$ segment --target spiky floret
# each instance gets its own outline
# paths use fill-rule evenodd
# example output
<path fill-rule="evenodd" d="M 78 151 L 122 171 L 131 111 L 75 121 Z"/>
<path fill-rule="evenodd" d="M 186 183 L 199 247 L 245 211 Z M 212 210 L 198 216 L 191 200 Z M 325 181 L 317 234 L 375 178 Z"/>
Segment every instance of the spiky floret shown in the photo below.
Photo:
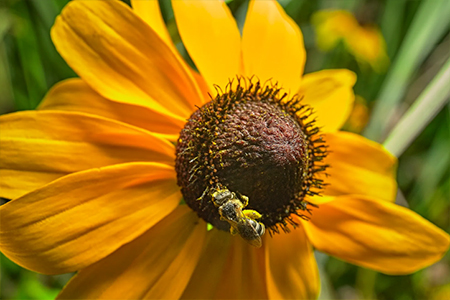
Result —
<path fill-rule="evenodd" d="M 229 230 L 228 224 L 221 220 L 211 198 L 214 191 L 226 188 L 238 195 L 246 195 L 249 199 L 247 209 L 255 210 L 263 216 L 259 219 L 267 228 L 271 234 L 280 230 L 289 231 L 288 224 L 295 226 L 299 225 L 291 218 L 292 213 L 308 220 L 309 206 L 313 205 L 304 199 L 306 195 L 318 195 L 323 187 L 323 181 L 316 176 L 320 172 L 324 172 L 327 166 L 322 162 L 327 152 L 327 147 L 312 116 L 312 108 L 302 104 L 299 96 L 290 97 L 276 84 L 261 84 L 258 80 L 238 78 L 236 82 L 230 82 L 224 91 L 218 89 L 216 97 L 193 113 L 180 134 L 176 152 L 176 167 L 178 183 L 181 188 L 186 203 L 202 218 L 220 229 Z"/>

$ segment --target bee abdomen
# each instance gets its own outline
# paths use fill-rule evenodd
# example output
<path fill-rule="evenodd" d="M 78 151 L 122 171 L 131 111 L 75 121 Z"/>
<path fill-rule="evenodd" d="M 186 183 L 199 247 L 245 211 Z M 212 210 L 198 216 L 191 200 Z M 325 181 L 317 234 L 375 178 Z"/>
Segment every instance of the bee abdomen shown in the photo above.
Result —
<path fill-rule="evenodd" d="M 248 220 L 251 225 L 255 230 L 258 235 L 259 236 L 260 236 L 264 235 L 265 231 L 265 225 L 252 219 L 248 219 Z"/>

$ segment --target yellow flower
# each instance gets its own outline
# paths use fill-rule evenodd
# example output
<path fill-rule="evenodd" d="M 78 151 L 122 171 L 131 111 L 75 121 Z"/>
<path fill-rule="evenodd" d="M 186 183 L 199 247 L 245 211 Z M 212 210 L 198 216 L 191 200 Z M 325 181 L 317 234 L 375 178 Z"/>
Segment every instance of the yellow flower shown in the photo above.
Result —
<path fill-rule="evenodd" d="M 396 159 L 379 145 L 355 134 L 338 131 L 349 115 L 354 98 L 352 87 L 356 80 L 354 74 L 346 70 L 328 70 L 301 76 L 306 56 L 300 30 L 275 1 L 251 1 L 242 38 L 227 6 L 221 1 L 176 1 L 172 3 L 180 35 L 200 74 L 189 68 L 175 49 L 162 20 L 157 1 L 132 1 L 133 9 L 118 1 L 72 1 L 65 8 L 52 29 L 52 37 L 58 51 L 80 77 L 59 83 L 49 91 L 38 111 L 18 112 L 0 117 L 2 157 L 0 164 L 0 196 L 14 199 L 0 208 L 2 223 L 0 249 L 9 259 L 26 268 L 46 275 L 79 271 L 59 295 L 60 299 L 223 298 L 317 298 L 319 291 L 319 278 L 312 247 L 350 262 L 388 274 L 403 274 L 412 272 L 438 261 L 449 247 L 449 235 L 408 209 L 395 205 L 396 183 L 394 178 Z M 308 130 L 309 119 L 285 113 L 273 122 L 298 120 L 307 134 L 306 141 L 315 145 L 324 139 L 330 150 L 324 162 L 330 165 L 325 176 L 309 178 L 317 187 L 323 178 L 328 184 L 319 198 L 306 191 L 306 199 L 294 199 L 292 203 L 303 204 L 312 212 L 309 221 L 294 213 L 288 219 L 298 224 L 296 229 L 271 236 L 262 235 L 262 248 L 252 247 L 240 237 L 215 228 L 207 232 L 206 223 L 186 205 L 179 203 L 182 198 L 175 168 L 176 159 L 179 180 L 185 175 L 179 166 L 185 167 L 180 159 L 187 148 L 175 150 L 174 142 L 187 143 L 179 135 L 189 136 L 189 125 L 207 134 L 202 117 L 211 106 L 200 107 L 210 101 L 208 93 L 222 97 L 241 95 L 237 87 L 225 86 L 235 76 L 253 77 L 253 82 L 278 82 L 284 89 L 276 93 L 277 86 L 267 85 L 270 97 L 265 99 L 270 115 L 274 97 L 282 108 L 304 111 L 282 100 L 284 91 L 303 98 L 302 103 L 310 104 L 324 133 L 322 137 Z M 320 146 L 306 153 L 302 153 L 302 159 L 321 158 Z M 245 91 L 247 97 L 264 97 L 254 86 Z M 285 149 L 286 143 L 270 153 L 282 160 Z M 284 184 L 289 178 L 270 176 L 274 170 L 268 169 L 269 179 Z M 250 182 L 263 174 L 235 179 Z M 267 125 L 267 131 L 289 128 Z M 249 206 L 258 204 L 258 200 L 251 197 Z M 270 140 L 286 133 L 267 135 Z M 241 134 L 253 129 L 247 126 L 242 128 Z M 250 111 L 247 117 L 252 118 L 258 113 Z M 241 88 L 251 81 L 243 79 Z M 248 105 L 261 105 L 253 100 Z"/>
<path fill-rule="evenodd" d="M 360 133 L 366 126 L 369 119 L 369 109 L 367 105 L 367 101 L 362 97 L 357 95 L 354 102 L 353 108 L 349 117 L 344 126 L 345 130 L 352 131 L 350 132 Z"/>
<path fill-rule="evenodd" d="M 360 25 L 354 16 L 349 12 L 341 10 L 325 10 L 317 12 L 313 15 L 312 22 L 314 24 L 316 32 L 316 41 L 319 48 L 324 51 L 329 51 L 335 47 L 342 40 L 349 52 L 354 55 L 358 62 L 362 64 L 367 63 L 377 72 L 384 72 L 387 68 L 389 64 L 389 59 L 386 52 L 386 47 L 384 39 L 379 29 L 372 25 Z"/>

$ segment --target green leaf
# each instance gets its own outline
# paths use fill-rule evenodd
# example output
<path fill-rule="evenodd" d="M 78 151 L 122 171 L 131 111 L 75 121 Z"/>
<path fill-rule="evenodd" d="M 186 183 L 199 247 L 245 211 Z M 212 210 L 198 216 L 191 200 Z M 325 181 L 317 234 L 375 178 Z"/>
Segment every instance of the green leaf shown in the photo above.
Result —
<path fill-rule="evenodd" d="M 395 111 L 395 109 L 403 97 L 407 86 L 413 74 L 428 55 L 439 40 L 445 33 L 448 29 L 450 24 L 450 1 L 444 0 L 434 0 L 432 1 L 423 1 L 411 24 L 404 41 L 382 87 L 375 105 L 370 122 L 365 132 L 365 134 L 368 138 L 379 141 L 383 135 L 389 122 Z"/>
<path fill-rule="evenodd" d="M 417 99 L 392 130 L 385 142 L 384 145 L 393 155 L 399 157 L 417 136 L 442 108 L 448 100 L 450 96 L 450 57 L 439 72 Z"/>
<path fill-rule="evenodd" d="M 35 31 L 35 26 L 32 21 L 28 7 L 27 2 L 23 1 L 19 2 L 15 2 L 12 6 L 12 12 L 14 16 L 14 44 L 16 48 L 22 74 L 26 89 L 27 97 L 23 97 L 19 91 L 17 85 L 15 88 L 15 101 L 19 109 L 34 109 L 44 95 L 47 89 L 46 79 L 41 57 L 38 50 L 39 48 Z M 11 65 L 10 68 L 17 68 L 17 65 Z"/>

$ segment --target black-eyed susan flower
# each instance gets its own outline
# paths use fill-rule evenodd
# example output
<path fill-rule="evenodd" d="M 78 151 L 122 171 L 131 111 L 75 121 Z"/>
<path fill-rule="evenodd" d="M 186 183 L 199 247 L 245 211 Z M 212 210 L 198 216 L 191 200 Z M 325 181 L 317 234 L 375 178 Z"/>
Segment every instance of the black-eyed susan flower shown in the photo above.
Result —
<path fill-rule="evenodd" d="M 329 51 L 337 46 L 341 40 L 347 49 L 363 66 L 367 64 L 371 66 L 376 72 L 384 72 L 389 64 L 389 59 L 386 52 L 386 46 L 384 38 L 379 29 L 374 24 L 359 24 L 357 20 L 350 12 L 342 10 L 322 10 L 314 14 L 312 18 L 312 22 L 315 27 L 317 47 L 324 51 Z"/>
<path fill-rule="evenodd" d="M 348 117 L 353 101 L 354 74 L 346 70 L 329 70 L 302 75 L 306 55 L 300 30 L 275 1 L 250 1 L 242 37 L 226 5 L 221 1 L 172 1 L 180 36 L 200 73 L 192 70 L 180 57 L 170 39 L 161 17 L 157 1 L 132 1 L 133 9 L 118 1 L 74 1 L 68 4 L 56 21 L 51 35 L 58 51 L 80 77 L 59 83 L 46 96 L 38 111 L 19 112 L 0 117 L 2 156 L 0 174 L 1 197 L 14 199 L 1 207 L 1 251 L 18 265 L 47 275 L 78 271 L 61 293 L 59 299 L 224 298 L 317 298 L 319 291 L 319 278 L 312 247 L 356 264 L 389 274 L 403 274 L 413 272 L 440 259 L 450 245 L 448 235 L 410 210 L 395 205 L 396 184 L 394 178 L 396 159 L 379 145 L 355 134 L 338 131 Z M 262 240 L 255 244 L 251 237 Z"/>

